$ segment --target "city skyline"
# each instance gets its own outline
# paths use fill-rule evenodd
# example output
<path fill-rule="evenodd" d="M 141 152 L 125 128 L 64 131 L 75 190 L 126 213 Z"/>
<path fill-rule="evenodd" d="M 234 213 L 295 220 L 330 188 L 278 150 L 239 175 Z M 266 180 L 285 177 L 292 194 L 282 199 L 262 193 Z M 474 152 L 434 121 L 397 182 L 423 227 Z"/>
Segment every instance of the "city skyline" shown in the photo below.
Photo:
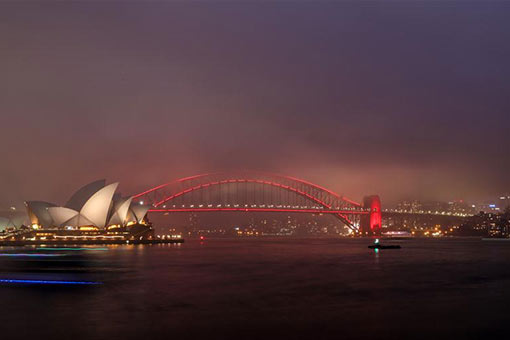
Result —
<path fill-rule="evenodd" d="M 509 191 L 510 183 L 507 173 L 510 163 L 504 152 L 508 143 L 509 105 L 505 91 L 509 80 L 509 26 L 504 3 L 450 2 L 448 6 L 399 2 L 383 5 L 370 2 L 360 6 L 350 2 L 313 4 L 299 3 L 268 6 L 243 3 L 221 6 L 209 4 L 159 3 L 104 4 L 84 3 L 40 6 L 6 3 L 0 15 L 0 36 L 3 40 L 0 91 L 0 149 L 5 158 L 0 172 L 1 184 L 0 205 L 7 208 L 27 200 L 45 199 L 64 203 L 69 188 L 101 177 L 124 183 L 120 190 L 127 195 L 169 180 L 208 171 L 243 169 L 266 170 L 307 179 L 358 200 L 369 194 L 380 193 L 384 204 L 395 204 L 402 199 L 482 201 Z"/>

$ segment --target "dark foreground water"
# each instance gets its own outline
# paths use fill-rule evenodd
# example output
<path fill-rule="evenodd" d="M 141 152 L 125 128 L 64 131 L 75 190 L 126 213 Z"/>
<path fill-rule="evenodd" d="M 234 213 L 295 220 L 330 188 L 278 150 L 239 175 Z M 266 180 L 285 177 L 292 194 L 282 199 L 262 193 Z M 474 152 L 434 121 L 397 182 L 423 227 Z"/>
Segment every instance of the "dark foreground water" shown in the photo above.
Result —
<path fill-rule="evenodd" d="M 135 246 L 117 246 L 105 251 L 89 251 L 84 255 L 73 255 L 68 262 L 14 258 L 2 258 L 0 278 L 93 280 L 104 283 L 96 286 L 59 286 L 0 283 L 0 335 L 6 339 L 30 338 L 35 339 L 267 339 L 473 339 L 508 338 L 510 315 L 510 242 L 486 241 L 464 239 L 399 241 L 404 249 L 375 252 L 367 248 L 368 240 L 292 239 L 225 240 L 209 239 L 202 243 L 192 239 L 181 245 Z M 2 253 L 14 251 L 3 248 Z"/>

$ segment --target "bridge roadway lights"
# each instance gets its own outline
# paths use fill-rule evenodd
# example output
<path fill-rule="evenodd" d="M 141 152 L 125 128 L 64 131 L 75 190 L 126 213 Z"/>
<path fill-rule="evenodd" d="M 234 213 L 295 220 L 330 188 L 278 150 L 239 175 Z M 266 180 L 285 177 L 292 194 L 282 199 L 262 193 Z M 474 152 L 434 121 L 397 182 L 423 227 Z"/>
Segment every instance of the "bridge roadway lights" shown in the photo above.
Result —
<path fill-rule="evenodd" d="M 358 216 L 365 217 L 362 229 L 363 235 L 379 233 L 381 228 L 381 207 L 379 197 L 374 195 L 367 197 L 364 205 L 348 199 L 330 190 L 307 181 L 288 176 L 252 171 L 243 171 L 234 173 L 212 173 L 183 178 L 164 184 L 155 187 L 133 196 L 134 201 L 152 206 L 151 212 L 194 212 L 217 211 L 289 212 L 325 213 L 334 214 L 352 229 L 357 231 Z M 311 202 L 314 207 L 319 205 L 320 209 L 295 209 Z M 266 203 L 271 205 L 282 205 L 290 208 L 265 208 Z M 197 204 L 201 207 L 204 203 L 211 206 L 207 208 L 194 208 Z M 264 208 L 256 208 L 256 204 L 264 201 Z M 166 209 L 167 204 L 172 204 L 174 209 Z M 357 221 L 351 221 L 349 216 L 354 216 Z M 230 208 L 230 203 L 234 204 L 238 208 Z M 216 203 L 216 208 L 212 208 L 212 203 Z M 238 204 L 243 204 L 246 208 L 241 208 Z M 218 204 L 227 204 L 227 208 Z M 176 205 L 183 208 L 176 208 Z"/>
<path fill-rule="evenodd" d="M 292 213 L 301 213 L 322 214 L 345 215 L 369 215 L 368 211 L 345 210 L 313 209 L 292 209 L 270 208 L 166 208 L 162 209 L 155 208 L 147 210 L 149 212 L 172 213 L 183 212 L 250 212 L 269 212 Z"/>
<path fill-rule="evenodd" d="M 381 231 L 382 218 L 381 203 L 380 197 L 377 195 L 372 195 L 364 197 L 363 202 L 363 207 L 369 210 L 370 214 L 361 216 L 361 220 L 360 229 L 362 235 L 380 235 Z"/>

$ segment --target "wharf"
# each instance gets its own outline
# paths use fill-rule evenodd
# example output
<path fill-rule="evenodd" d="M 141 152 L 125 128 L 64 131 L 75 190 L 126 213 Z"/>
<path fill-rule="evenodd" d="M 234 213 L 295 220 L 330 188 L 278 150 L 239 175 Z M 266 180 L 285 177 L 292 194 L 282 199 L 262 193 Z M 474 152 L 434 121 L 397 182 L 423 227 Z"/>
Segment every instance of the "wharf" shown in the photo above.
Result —
<path fill-rule="evenodd" d="M 131 244 L 135 245 L 142 244 L 179 244 L 184 243 L 184 239 L 154 239 L 132 240 L 106 239 L 104 240 L 0 240 L 0 246 L 19 246 L 40 245 L 44 245 L 48 246 L 57 245 L 59 246 L 64 245 L 122 245 Z"/>

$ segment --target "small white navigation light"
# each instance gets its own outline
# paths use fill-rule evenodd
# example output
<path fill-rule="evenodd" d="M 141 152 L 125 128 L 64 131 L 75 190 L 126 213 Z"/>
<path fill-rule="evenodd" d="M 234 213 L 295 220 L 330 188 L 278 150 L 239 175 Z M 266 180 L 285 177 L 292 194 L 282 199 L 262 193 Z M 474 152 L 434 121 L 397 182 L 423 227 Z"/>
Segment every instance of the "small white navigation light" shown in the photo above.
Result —
<path fill-rule="evenodd" d="M 377 244 L 379 244 L 379 239 L 377 239 L 379 238 L 375 239 L 374 243 Z"/>
<path fill-rule="evenodd" d="M 139 204 L 142 205 L 145 203 L 142 201 L 140 201 Z"/>

